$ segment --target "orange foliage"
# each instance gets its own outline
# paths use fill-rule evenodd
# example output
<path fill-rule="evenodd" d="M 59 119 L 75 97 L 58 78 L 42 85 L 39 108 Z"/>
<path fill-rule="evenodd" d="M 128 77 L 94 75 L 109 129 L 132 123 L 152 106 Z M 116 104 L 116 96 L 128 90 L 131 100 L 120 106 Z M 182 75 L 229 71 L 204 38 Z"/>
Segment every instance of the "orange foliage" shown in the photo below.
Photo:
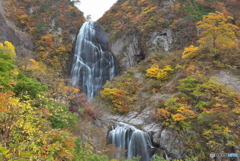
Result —
<path fill-rule="evenodd" d="M 73 7 L 73 4 L 63 0 L 54 1 L 42 0 L 41 1 L 29 0 L 15 1 L 17 0 L 9 0 L 4 2 L 4 7 L 7 12 L 7 16 L 18 24 L 16 25 L 29 33 L 29 35 L 33 36 L 33 39 L 36 45 L 36 51 L 38 59 L 43 61 L 50 66 L 58 68 L 65 65 L 64 62 L 68 56 L 71 52 L 72 48 L 71 47 L 72 41 L 70 38 L 70 34 L 76 34 L 79 28 L 85 20 L 82 13 L 77 8 Z M 66 34 L 60 34 L 61 32 Z"/>
<path fill-rule="evenodd" d="M 115 112 L 122 114 L 128 113 L 130 110 L 131 99 L 127 97 L 125 92 L 116 88 L 111 88 L 113 89 L 108 88 L 104 88 L 104 90 L 100 92 L 100 97 L 104 100 L 109 103 L 110 108 Z"/>

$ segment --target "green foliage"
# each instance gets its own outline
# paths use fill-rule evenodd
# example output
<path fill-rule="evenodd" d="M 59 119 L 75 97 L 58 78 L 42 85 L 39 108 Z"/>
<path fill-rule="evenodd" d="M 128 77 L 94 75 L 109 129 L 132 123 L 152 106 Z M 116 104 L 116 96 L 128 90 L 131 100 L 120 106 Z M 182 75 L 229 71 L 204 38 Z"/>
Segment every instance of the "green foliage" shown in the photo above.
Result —
<path fill-rule="evenodd" d="M 39 101 L 34 101 L 33 104 L 34 105 L 39 108 L 46 107 L 48 107 L 48 112 L 52 113 L 51 114 L 48 118 L 51 124 L 51 127 L 55 128 L 66 129 L 73 130 L 74 126 L 76 123 L 77 119 L 76 115 L 72 114 L 65 105 L 57 103 L 54 102 L 54 99 L 50 99 L 43 95 L 37 95 L 37 98 L 35 98 Z"/>
<path fill-rule="evenodd" d="M 76 116 L 70 113 L 65 106 L 55 103 L 54 100 L 43 95 L 47 93 L 47 87 L 43 85 L 36 80 L 28 77 L 21 71 L 18 68 L 15 64 L 14 56 L 15 56 L 14 46 L 9 42 L 0 43 L 0 127 L 1 131 L 0 142 L 0 160 L 72 160 L 73 156 L 73 150 L 75 138 L 66 128 L 71 130 L 76 121 Z M 36 63 L 32 66 L 32 69 L 37 69 Z"/>
<path fill-rule="evenodd" d="M 1 43 L 0 44 L 0 85 L 2 85 L 6 88 L 4 89 L 12 89 L 15 82 L 16 76 L 17 74 L 15 69 L 17 69 L 16 65 L 14 65 L 15 61 L 13 57 L 13 52 L 11 52 L 9 48 L 5 45 Z"/>
<path fill-rule="evenodd" d="M 18 97 L 24 97 L 21 95 L 29 95 L 32 99 L 36 98 L 38 94 L 43 92 L 46 91 L 47 91 L 47 86 L 42 85 L 41 83 L 36 80 L 35 79 L 26 77 L 23 72 L 21 72 L 17 75 L 16 80 L 17 78 L 16 84 L 13 91 L 15 92 Z"/>
<path fill-rule="evenodd" d="M 93 153 L 93 147 L 89 144 L 85 143 L 81 143 L 81 140 L 78 138 L 75 143 L 75 152 L 74 150 L 75 155 L 73 161 L 109 161 L 109 158 L 105 156 L 98 155 Z"/>
<path fill-rule="evenodd" d="M 162 23 L 163 26 L 164 24 L 164 27 L 168 27 L 171 23 L 167 20 L 164 20 Z"/>
<path fill-rule="evenodd" d="M 193 18 L 197 20 L 201 20 L 203 15 L 205 15 L 214 10 L 214 8 L 209 5 L 204 5 L 203 3 L 196 0 L 188 0 L 183 2 L 184 7 L 183 8 L 184 11 L 188 12 L 188 16 L 187 14 L 186 18 Z"/>
<path fill-rule="evenodd" d="M 54 128 L 64 128 L 73 129 L 74 125 L 76 124 L 77 118 L 75 115 L 70 112 L 66 106 L 62 105 L 53 104 L 51 107 L 50 112 L 54 114 L 51 117 L 50 115 L 51 126 Z"/>
<path fill-rule="evenodd" d="M 189 94 L 193 92 L 196 87 L 198 83 L 198 80 L 197 79 L 190 76 L 186 77 L 188 78 L 183 79 L 180 81 L 180 85 L 178 87 L 179 90 L 184 93 Z"/>
<path fill-rule="evenodd" d="M 0 44 L 0 84 L 3 85 L 3 90 L 11 90 L 15 92 L 16 96 L 23 98 L 22 95 L 27 95 L 33 98 L 31 99 L 36 98 L 37 94 L 38 94 L 47 90 L 47 87 L 40 84 L 39 82 L 32 78 L 28 78 L 23 72 L 19 72 L 19 71 L 18 67 L 13 63 L 15 63 L 14 56 L 15 55 L 14 46 L 9 42 L 5 41 L 4 44 L 6 45 Z"/>

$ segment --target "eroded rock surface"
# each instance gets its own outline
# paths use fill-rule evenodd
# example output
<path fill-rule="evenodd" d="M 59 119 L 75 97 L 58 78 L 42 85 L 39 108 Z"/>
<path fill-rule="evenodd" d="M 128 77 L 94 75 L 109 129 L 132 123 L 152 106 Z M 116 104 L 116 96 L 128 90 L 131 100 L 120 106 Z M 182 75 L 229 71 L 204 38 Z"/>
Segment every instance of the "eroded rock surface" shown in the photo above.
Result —
<path fill-rule="evenodd" d="M 216 82 L 217 81 L 225 85 L 230 87 L 233 90 L 238 93 L 240 93 L 240 75 L 238 74 L 239 75 L 235 75 L 230 71 L 226 70 L 223 70 L 219 71 L 212 75 L 212 76 L 216 78 Z"/>

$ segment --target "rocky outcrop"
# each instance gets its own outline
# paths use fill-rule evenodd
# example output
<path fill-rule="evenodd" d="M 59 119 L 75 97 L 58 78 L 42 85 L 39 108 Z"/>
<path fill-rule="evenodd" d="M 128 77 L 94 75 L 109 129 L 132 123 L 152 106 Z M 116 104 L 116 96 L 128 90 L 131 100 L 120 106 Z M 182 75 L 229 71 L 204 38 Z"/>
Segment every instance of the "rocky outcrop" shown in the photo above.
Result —
<path fill-rule="evenodd" d="M 133 66 L 135 66 L 140 60 L 144 59 L 145 55 L 141 49 L 141 46 L 139 41 L 139 37 L 135 34 L 126 36 L 123 37 L 118 39 L 113 43 L 110 46 L 110 48 L 113 54 L 114 54 L 118 61 L 119 67 L 122 70 L 126 70 Z"/>
<path fill-rule="evenodd" d="M 141 41 L 141 37 L 136 34 L 129 35 L 121 37 L 117 39 L 111 45 L 110 43 L 110 48 L 113 53 L 116 57 L 117 58 L 120 69 L 124 71 L 136 65 L 147 56 L 152 53 L 156 53 L 168 51 L 173 47 L 174 43 L 174 34 L 173 30 L 169 28 L 170 29 L 165 29 L 160 32 L 155 32 L 151 33 L 149 40 L 147 40 L 146 45 L 143 46 L 142 42 Z M 148 46 L 147 48 L 144 46 Z"/>
<path fill-rule="evenodd" d="M 148 133 L 150 136 L 154 145 L 155 145 L 157 149 L 158 155 L 165 155 L 160 153 L 160 151 L 164 151 L 169 155 L 174 158 L 181 158 L 183 155 L 183 145 L 180 138 L 179 134 L 176 132 L 167 128 L 164 126 L 159 122 L 154 121 L 152 112 L 154 108 L 148 107 L 141 112 L 139 112 L 133 111 L 126 115 L 115 115 L 105 112 L 104 112 L 99 118 L 103 124 L 100 125 L 105 127 L 113 125 L 116 122 L 121 122 L 126 123 L 130 125 L 132 125 L 141 130 Z"/>
<path fill-rule="evenodd" d="M 172 29 L 168 28 L 169 29 L 165 29 L 160 32 L 156 32 L 152 33 L 151 38 L 148 42 L 147 41 L 149 47 L 147 51 L 148 54 L 153 53 L 157 53 L 161 52 L 168 51 L 172 48 L 174 41 L 174 33 Z"/>
<path fill-rule="evenodd" d="M 235 74 L 229 70 L 220 70 L 222 71 L 218 71 L 215 73 L 211 75 L 216 78 L 216 82 L 217 80 L 218 82 L 230 87 L 232 90 L 238 93 L 240 93 L 240 76 L 239 74 Z M 237 72 L 239 72 L 238 70 Z"/>
<path fill-rule="evenodd" d="M 0 0 L 0 29 L 1 27 L 0 34 L 0 42 L 8 41 L 12 43 L 15 47 L 17 55 L 17 59 L 20 59 L 28 57 L 34 57 L 32 53 L 32 51 L 34 47 L 33 41 L 31 39 L 27 34 L 17 29 L 13 22 L 10 21 L 6 18 L 5 13 L 3 6 L 3 0 Z"/>

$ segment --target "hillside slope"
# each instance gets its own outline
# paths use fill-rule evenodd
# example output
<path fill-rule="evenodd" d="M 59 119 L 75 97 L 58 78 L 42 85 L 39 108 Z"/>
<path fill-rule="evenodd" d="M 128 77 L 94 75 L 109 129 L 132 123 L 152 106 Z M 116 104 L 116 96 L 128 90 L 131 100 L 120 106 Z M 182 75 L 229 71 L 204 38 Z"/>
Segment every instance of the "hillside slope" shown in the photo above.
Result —
<path fill-rule="evenodd" d="M 99 118 L 108 125 L 113 121 L 124 122 L 134 125 L 148 132 L 152 136 L 152 140 L 159 149 L 163 149 L 174 158 L 196 157 L 200 160 L 208 160 L 210 151 L 230 153 L 239 153 L 240 137 L 239 125 L 240 121 L 239 112 L 240 108 L 239 91 L 240 80 L 239 63 L 240 58 L 239 27 L 239 2 L 234 0 L 224 1 L 194 1 L 169 0 L 159 1 L 149 0 L 145 1 L 129 0 L 125 1 L 119 1 L 98 21 L 110 35 L 112 51 L 116 56 L 122 69 L 122 75 L 116 78 L 111 82 L 107 82 L 96 101 L 96 108 L 100 106 L 104 113 Z"/>
<path fill-rule="evenodd" d="M 74 6 L 74 2 L 69 0 L 67 1 L 63 0 L 59 1 L 49 1 L 45 0 L 41 1 L 29 0 L 14 1 L 16 0 L 5 1 L 3 0 L 3 3 L 7 18 L 13 22 L 19 30 L 28 34 L 31 38 L 34 43 L 34 52 L 36 57 L 38 61 L 42 61 L 48 66 L 52 68 L 58 69 L 62 69 L 66 71 L 66 62 L 69 57 L 71 53 L 74 41 L 78 30 L 85 20 L 83 13 Z"/>
<path fill-rule="evenodd" d="M 119 1 L 98 21 L 109 34 L 109 37 L 111 41 L 110 45 L 113 52 L 116 56 L 122 69 L 125 70 L 135 65 L 150 54 L 155 53 L 172 50 L 181 49 L 184 47 L 195 43 L 199 32 L 196 25 L 196 22 L 202 19 L 202 16 L 212 12 L 218 11 L 226 15 L 234 17 L 231 22 L 238 26 L 240 25 L 239 16 L 239 2 L 234 0 L 222 1 L 208 0 L 204 1 L 196 0 L 190 1 L 174 0 L 176 1 L 168 0 L 159 1 L 149 0 L 144 1 L 130 0 L 125 1 Z"/>

